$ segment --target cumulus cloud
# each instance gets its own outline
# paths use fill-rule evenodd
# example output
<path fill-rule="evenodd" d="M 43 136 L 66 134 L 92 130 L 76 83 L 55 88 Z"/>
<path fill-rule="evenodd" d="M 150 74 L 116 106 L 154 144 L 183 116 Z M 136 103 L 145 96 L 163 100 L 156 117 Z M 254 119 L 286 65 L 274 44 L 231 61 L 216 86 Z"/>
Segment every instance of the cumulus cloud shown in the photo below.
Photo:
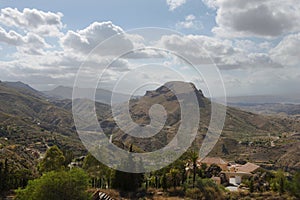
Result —
<path fill-rule="evenodd" d="M 294 34 L 286 36 L 276 47 L 270 50 L 270 54 L 273 60 L 274 60 L 280 63 L 285 66 L 294 66 L 298 65 L 299 68 L 300 60 L 300 33 L 296 34 Z"/>
<path fill-rule="evenodd" d="M 299 31 L 298 8 L 298 4 L 294 4 L 294 8 L 290 7 L 292 0 L 280 3 L 276 1 L 264 0 L 243 1 L 239 0 L 203 0 L 213 9 L 217 10 L 217 26 L 213 30 L 219 38 L 200 35 L 163 35 L 159 41 L 153 41 L 157 35 L 146 34 L 141 31 L 134 34 L 127 33 L 120 27 L 110 22 L 95 22 L 81 30 L 69 30 L 64 34 L 60 33 L 64 26 L 61 21 L 62 13 L 45 12 L 34 9 L 25 9 L 21 11 L 10 8 L 1 9 L 0 16 L 0 43 L 4 44 L 2 52 L 7 52 L 5 48 L 9 47 L 8 57 L 0 60 L 0 69 L 4 71 L 0 75 L 0 79 L 20 80 L 36 85 L 41 84 L 59 84 L 66 85 L 72 83 L 79 67 L 85 60 L 88 54 L 98 45 L 113 36 L 115 38 L 95 51 L 96 57 L 91 57 L 86 64 L 86 75 L 92 77 L 95 73 L 95 69 L 102 69 L 108 66 L 111 57 L 115 57 L 125 50 L 136 48 L 140 50 L 133 51 L 114 62 L 104 74 L 104 78 L 107 84 L 110 84 L 118 79 L 120 74 L 125 73 L 149 62 L 161 62 L 170 68 L 180 68 L 183 73 L 189 69 L 185 63 L 166 52 L 144 47 L 150 45 L 156 48 L 168 49 L 198 65 L 203 65 L 216 63 L 225 75 L 225 82 L 231 91 L 237 91 L 237 84 L 241 91 L 249 91 L 262 88 L 261 85 L 270 85 L 274 83 L 274 90 L 281 87 L 281 83 L 286 85 L 299 83 L 300 72 L 299 67 L 299 57 L 300 35 L 295 33 L 287 36 L 277 45 L 270 40 L 260 43 L 250 38 L 231 38 L 235 37 L 247 37 L 251 36 L 264 37 L 273 37 L 295 31 Z M 194 15 L 189 15 L 175 25 L 179 29 L 192 29 L 201 25 Z M 184 0 L 168 0 L 171 11 L 187 2 Z M 48 41 L 48 36 L 59 36 L 63 36 L 52 38 Z M 153 77 L 161 71 L 153 71 Z M 16 47 L 16 52 L 11 52 L 12 47 Z M 146 39 L 151 35 L 151 41 Z M 87 83 L 92 80 L 87 77 Z M 147 78 L 142 76 L 142 81 Z M 266 87 L 264 91 L 271 89 Z M 46 41 L 50 42 L 51 46 Z"/>
<path fill-rule="evenodd" d="M 288 33 L 300 31 L 300 11 L 299 13 L 300 6 L 299 2 L 295 0 L 278 1 L 268 0 L 263 1 L 259 0 L 248 1 L 240 0 L 203 0 L 208 6 L 217 8 L 217 14 L 216 18 L 217 26 L 212 31 L 217 35 L 223 37 L 264 37 L 268 38 L 275 37 Z"/>
<path fill-rule="evenodd" d="M 186 0 L 166 0 L 168 7 L 169 5 L 169 10 L 172 11 L 173 11 L 177 8 L 185 4 L 186 2 Z"/>
<path fill-rule="evenodd" d="M 90 53 L 97 45 L 102 44 L 101 48 L 97 48 L 97 53 L 100 55 L 116 55 L 121 52 L 125 49 L 131 49 L 134 47 L 132 42 L 128 36 L 127 38 L 123 30 L 118 26 L 114 25 L 111 21 L 107 22 L 95 22 L 86 28 L 82 30 L 74 31 L 68 31 L 66 35 L 61 39 L 61 43 L 64 48 L 67 49 L 86 54 Z M 104 40 L 114 36 L 113 40 Z"/>
<path fill-rule="evenodd" d="M 282 66 L 271 59 L 268 53 L 249 52 L 249 50 L 245 49 L 235 46 L 233 42 L 229 40 L 223 40 L 216 38 L 206 36 L 196 35 L 179 36 L 177 35 L 170 35 L 168 36 L 163 36 L 159 42 L 159 46 L 166 48 L 173 51 L 187 59 L 193 63 L 198 65 L 202 65 L 215 63 L 219 68 L 224 70 L 241 68 L 258 68 L 262 67 L 269 68 L 278 68 Z"/>
<path fill-rule="evenodd" d="M 48 36 L 57 36 L 62 35 L 60 31 L 63 27 L 63 23 L 62 23 L 61 19 L 64 15 L 62 13 L 44 12 L 40 10 L 26 8 L 22 11 L 8 7 L 9 8 L 4 8 L 0 10 L 0 23 L 6 26 L 20 28 L 26 31 L 29 31 L 37 33 L 41 35 Z"/>
<path fill-rule="evenodd" d="M 23 39 L 22 36 L 14 31 L 10 30 L 11 31 L 6 32 L 6 30 L 1 27 L 0 28 L 0 42 L 2 42 L 7 43 L 7 44 L 16 46 L 19 45 L 23 43 Z"/>
<path fill-rule="evenodd" d="M 24 36 L 23 36 L 12 30 L 8 31 L 8 32 L 0 26 L 0 41 L 9 45 L 15 46 L 19 52 L 29 54 L 42 54 L 46 48 L 50 48 L 50 45 L 46 43 L 44 39 L 41 37 L 33 33 L 28 33 Z"/>

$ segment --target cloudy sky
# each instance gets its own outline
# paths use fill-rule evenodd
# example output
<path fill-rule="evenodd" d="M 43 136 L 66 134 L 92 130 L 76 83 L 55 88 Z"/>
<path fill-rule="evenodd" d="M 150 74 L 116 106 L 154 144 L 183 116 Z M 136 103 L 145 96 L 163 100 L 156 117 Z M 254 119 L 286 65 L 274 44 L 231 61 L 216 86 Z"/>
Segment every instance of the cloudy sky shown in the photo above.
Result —
<path fill-rule="evenodd" d="M 95 73 L 103 72 L 100 86 L 111 90 L 122 79 L 119 89 L 127 92 L 126 88 L 148 82 L 159 83 L 182 78 L 192 82 L 205 91 L 205 83 L 212 84 L 208 87 L 217 93 L 220 88 L 220 77 L 211 69 L 215 66 L 220 70 L 228 96 L 242 95 L 299 93 L 300 75 L 300 7 L 298 0 L 185 0 L 119 0 L 101 1 L 97 0 L 77 1 L 64 0 L 59 2 L 46 0 L 40 1 L 34 1 L 0 0 L 0 81 L 22 81 L 40 90 L 48 90 L 60 85 L 72 86 L 80 65 L 84 67 L 86 82 L 82 82 L 82 87 L 89 87 Z M 146 27 L 157 27 L 163 29 L 151 28 Z M 196 71 L 201 72 L 202 78 Z"/>

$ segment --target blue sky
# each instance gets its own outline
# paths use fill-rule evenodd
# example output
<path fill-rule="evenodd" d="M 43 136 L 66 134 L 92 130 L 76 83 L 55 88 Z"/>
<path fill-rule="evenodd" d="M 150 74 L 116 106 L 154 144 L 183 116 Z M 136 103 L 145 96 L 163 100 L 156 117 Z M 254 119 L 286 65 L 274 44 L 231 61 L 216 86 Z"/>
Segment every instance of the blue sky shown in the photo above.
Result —
<path fill-rule="evenodd" d="M 112 21 L 114 24 L 122 26 L 125 30 L 146 27 L 155 27 L 174 28 L 176 23 L 183 20 L 188 15 L 192 14 L 199 18 L 206 28 L 201 30 L 201 33 L 211 34 L 210 30 L 215 24 L 215 19 L 209 15 L 214 15 L 214 12 L 210 9 L 201 1 L 188 1 L 184 7 L 180 7 L 170 12 L 169 7 L 165 0 L 157 0 L 153 1 L 147 0 L 121 0 L 99 1 L 95 0 L 81 1 L 75 1 L 67 0 L 62 2 L 40 1 L 31 0 L 29 1 L 1 1 L 1 7 L 3 8 L 8 7 L 17 8 L 22 11 L 25 8 L 33 8 L 47 12 L 48 11 L 56 13 L 57 12 L 64 13 L 63 22 L 68 26 L 65 28 L 74 30 L 83 28 L 95 21 Z M 182 30 L 188 34 L 195 30 Z"/>
<path fill-rule="evenodd" d="M 45 90 L 53 88 L 59 85 L 67 85 L 72 86 L 78 69 L 88 56 L 91 50 L 106 39 L 116 34 L 122 35 L 116 41 L 109 44 L 107 48 L 132 47 L 136 48 L 152 46 L 169 50 L 193 61 L 202 70 L 204 77 L 200 77 L 192 70 L 186 70 L 187 66 L 172 54 L 145 51 L 133 54 L 130 58 L 120 58 L 116 67 L 107 71 L 103 87 L 112 88 L 122 75 L 129 72 L 143 64 L 160 62 L 162 68 L 167 67 L 178 70 L 187 81 L 199 82 L 198 88 L 206 88 L 203 79 L 215 84 L 211 86 L 212 90 L 220 91 L 218 74 L 212 74 L 204 57 L 211 58 L 222 75 L 226 91 L 229 96 L 264 94 L 277 94 L 294 93 L 300 83 L 300 56 L 299 52 L 300 38 L 300 6 L 296 0 L 276 1 L 268 0 L 264 1 L 224 0 L 124 0 L 98 1 L 94 0 L 82 1 L 32 1 L 0 0 L 0 70 L 1 68 L 0 80 L 11 81 L 23 81 L 40 90 Z M 170 29 L 154 40 L 144 31 L 125 32 L 134 29 L 140 29 L 146 27 L 157 27 Z M 115 56 L 116 51 L 111 49 L 106 53 L 102 48 L 97 61 L 98 67 L 103 68 L 109 58 Z M 131 75 L 131 81 L 124 82 L 124 87 L 141 82 L 153 81 L 152 77 Z M 157 68 L 153 71 L 145 70 L 160 80 L 158 84 L 162 83 L 167 80 L 173 80 L 167 74 L 163 75 Z"/>

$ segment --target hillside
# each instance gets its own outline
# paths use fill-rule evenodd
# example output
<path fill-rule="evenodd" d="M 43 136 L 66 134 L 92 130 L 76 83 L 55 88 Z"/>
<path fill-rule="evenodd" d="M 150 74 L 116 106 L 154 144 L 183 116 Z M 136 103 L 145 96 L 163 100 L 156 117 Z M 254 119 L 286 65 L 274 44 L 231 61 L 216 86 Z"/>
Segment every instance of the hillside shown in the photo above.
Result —
<path fill-rule="evenodd" d="M 27 87 L 18 87 L 0 82 L 0 149 L 2 153 L 0 159 L 7 157 L 17 166 L 29 169 L 34 165 L 41 154 L 51 145 L 57 145 L 63 150 L 70 150 L 76 155 L 85 154 L 85 149 L 78 138 L 72 118 L 72 100 L 49 99 L 36 91 Z M 287 166 L 291 169 L 300 168 L 299 150 L 300 138 L 298 134 L 300 130 L 300 122 L 296 118 L 265 116 L 256 114 L 229 107 L 228 106 L 225 124 L 221 137 L 210 155 L 218 155 L 230 160 L 244 159 L 271 167 Z M 123 133 L 116 124 L 112 116 L 110 107 L 106 104 L 96 103 L 96 110 L 99 122 L 107 135 L 113 135 L 113 142 L 119 146 L 127 148 L 133 143 L 136 150 L 148 152 L 163 147 L 174 137 L 181 122 L 181 112 L 177 97 L 165 86 L 173 86 L 184 88 L 187 83 L 177 82 L 171 82 L 153 91 L 148 91 L 142 98 L 131 100 L 129 108 L 133 121 L 142 126 L 150 124 L 149 109 L 152 105 L 157 104 L 163 105 L 167 112 L 166 123 L 161 131 L 150 139 L 138 139 Z M 206 133 L 210 119 L 211 101 L 203 95 L 201 91 L 192 84 L 193 92 L 196 94 L 201 115 L 198 133 L 194 145 L 200 146 Z M 188 95 L 183 88 L 180 95 Z M 121 113 L 116 117 L 123 117 Z"/>
<path fill-rule="evenodd" d="M 300 121 L 289 118 L 282 118 L 269 116 L 265 116 L 243 111 L 235 108 L 228 107 L 224 128 L 219 141 L 211 153 L 211 155 L 221 156 L 230 160 L 246 159 L 255 162 L 259 162 L 265 164 L 271 164 L 278 167 L 285 163 L 290 163 L 290 168 L 299 167 L 300 161 L 292 152 L 296 152 L 300 143 L 299 137 L 295 136 L 294 132 L 299 132 L 300 128 Z M 114 140 L 118 144 L 121 140 L 125 146 L 125 148 L 132 144 L 142 151 L 148 152 L 161 148 L 171 141 L 176 133 L 181 122 L 179 104 L 175 95 L 167 87 L 163 86 L 154 91 L 148 91 L 141 99 L 130 102 L 130 111 L 132 119 L 138 124 L 144 126 L 150 123 L 148 112 L 151 105 L 158 104 L 163 105 L 167 112 L 167 119 L 164 128 L 154 137 L 150 139 L 138 139 L 128 135 L 116 127 L 111 126 Z M 192 85 L 195 89 L 194 91 L 198 98 L 201 117 L 198 134 L 194 143 L 196 146 L 200 147 L 208 127 L 210 119 L 211 101 L 204 97 L 201 91 L 197 89 Z M 183 87 L 186 83 L 173 82 L 165 84 L 169 87 L 174 84 L 178 87 Z M 119 119 L 123 116 L 117 116 Z"/>
<path fill-rule="evenodd" d="M 35 165 L 37 160 L 46 150 L 49 146 L 56 145 L 65 151 L 72 151 L 72 154 L 77 155 L 81 155 L 86 151 L 79 139 L 76 132 L 72 117 L 71 107 L 72 103 L 70 100 L 58 101 L 59 100 L 53 101 L 48 99 L 39 92 L 28 86 L 22 87 L 26 84 L 16 83 L 12 83 L 0 82 L 0 149 L 2 153 L 0 159 L 9 158 L 12 165 L 18 168 L 24 167 L 30 169 Z M 97 107 L 99 111 L 99 118 L 101 119 L 109 109 L 109 107 L 103 104 L 97 103 Z"/>

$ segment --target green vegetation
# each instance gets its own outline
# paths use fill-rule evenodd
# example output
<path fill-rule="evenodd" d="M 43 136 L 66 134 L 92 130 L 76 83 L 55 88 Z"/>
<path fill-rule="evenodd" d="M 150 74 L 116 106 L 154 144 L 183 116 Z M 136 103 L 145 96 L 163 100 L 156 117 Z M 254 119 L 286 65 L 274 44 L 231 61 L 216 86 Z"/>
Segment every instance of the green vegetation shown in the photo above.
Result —
<path fill-rule="evenodd" d="M 275 173 L 275 178 L 272 179 L 271 183 L 271 187 L 273 191 L 278 192 L 280 193 L 278 194 L 282 194 L 286 192 L 287 188 L 288 182 L 283 171 L 281 170 L 280 170 Z"/>
<path fill-rule="evenodd" d="M 195 151 L 189 151 L 174 163 L 162 169 L 152 173 L 142 174 L 127 173 L 113 170 L 102 164 L 90 154 L 83 158 L 74 159 L 73 162 L 77 162 L 78 166 L 70 169 L 65 166 L 65 156 L 57 146 L 53 146 L 47 150 L 44 158 L 40 161 L 38 169 L 43 175 L 33 180 L 31 176 L 20 173 L 19 178 L 24 177 L 23 181 L 16 182 L 12 180 L 12 176 L 8 161 L 0 163 L 0 187 L 2 192 L 11 188 L 21 187 L 16 192 L 16 200 L 48 200 L 71 199 L 86 200 L 90 199 L 92 194 L 88 189 L 95 188 L 110 189 L 108 188 L 116 189 L 120 195 L 126 198 L 133 199 L 142 197 L 146 198 L 147 192 L 154 189 L 164 191 L 164 196 L 175 196 L 180 198 L 195 199 L 221 199 L 231 198 L 231 194 L 226 191 L 223 186 L 215 183 L 210 177 L 221 175 L 221 170 L 219 166 L 213 164 L 208 167 L 207 165 L 197 166 L 196 162 L 197 158 Z M 299 198 L 299 190 L 300 186 L 299 182 L 300 176 L 299 172 L 294 175 L 291 180 L 288 180 L 284 171 L 280 170 L 273 173 L 267 172 L 256 174 L 244 183 L 248 186 L 249 196 L 258 197 L 258 192 L 262 194 L 273 191 L 275 196 L 277 194 L 284 198 L 292 196 Z M 123 164 L 133 167 L 142 167 L 142 163 L 137 166 L 133 166 L 132 158 L 130 156 Z M 15 187 L 7 187 L 13 183 Z M 237 199 L 244 197 L 235 195 Z M 191 163 L 187 169 L 187 163 Z M 271 187 L 265 187 L 269 183 Z"/>
<path fill-rule="evenodd" d="M 298 171 L 294 176 L 292 180 L 292 183 L 290 189 L 291 192 L 295 197 L 300 198 L 300 171 Z"/>
<path fill-rule="evenodd" d="M 41 177 L 34 180 L 29 181 L 28 185 L 23 189 L 17 189 L 17 200 L 49 200 L 68 199 L 85 200 L 90 199 L 90 195 L 86 191 L 89 185 L 89 178 L 87 174 L 82 169 L 76 168 L 72 169 L 69 171 L 64 171 L 64 164 L 65 158 L 61 150 L 57 146 L 53 146 L 46 151 L 45 157 L 41 161 L 38 166 L 39 170 L 44 174 Z"/>
<path fill-rule="evenodd" d="M 64 165 L 65 158 L 61 150 L 56 146 L 52 146 L 52 147 L 48 149 L 43 160 L 39 163 L 38 167 L 39 171 L 43 173 L 45 172 L 62 170 L 64 167 L 63 163 Z"/>
<path fill-rule="evenodd" d="M 113 182 L 112 184 L 113 188 L 120 190 L 120 191 L 133 192 L 137 191 L 141 186 L 143 181 L 144 181 L 144 175 L 140 173 L 129 173 L 117 170 L 114 177 Z M 143 167 L 141 166 L 135 166 L 131 154 L 129 154 L 128 159 L 122 164 L 128 169 L 132 169 L 133 171 L 138 167 Z M 132 150 L 133 146 L 131 144 L 129 151 L 130 152 L 134 151 Z"/>
<path fill-rule="evenodd" d="M 39 178 L 29 182 L 26 188 L 17 190 L 17 200 L 57 200 L 62 199 L 86 200 L 90 199 L 90 195 L 86 191 L 88 187 L 88 177 L 84 171 L 80 169 L 73 169 L 69 171 L 54 171 L 48 172 L 44 174 Z"/>
<path fill-rule="evenodd" d="M 103 189 L 107 188 L 111 188 L 111 183 L 115 173 L 115 171 L 98 161 L 96 158 L 89 153 L 88 153 L 83 162 L 83 168 L 88 174 L 90 178 L 90 183 L 91 187 L 96 188 L 103 188 Z"/>
<path fill-rule="evenodd" d="M 25 187 L 30 179 L 33 179 L 34 175 L 33 175 L 31 170 L 27 169 L 22 169 L 16 168 L 11 162 L 10 164 L 8 159 L 4 159 L 6 160 L 2 162 L 0 159 L 0 198 L 2 194 L 12 189 L 16 189 L 19 187 Z"/>
<path fill-rule="evenodd" d="M 226 195 L 223 186 L 215 184 L 210 178 L 214 176 L 221 176 L 221 168 L 215 165 L 206 165 L 198 166 L 196 162 L 198 155 L 193 151 L 187 152 L 172 164 L 160 170 L 145 174 L 135 174 L 120 172 L 109 168 L 101 163 L 90 154 L 83 158 L 87 154 L 76 134 L 71 111 L 71 101 L 49 100 L 42 96 L 12 88 L 0 82 L 0 123 L 0 193 L 11 192 L 18 188 L 17 195 L 19 199 L 62 199 L 87 198 L 86 190 L 107 189 L 118 192 L 139 194 L 141 198 L 153 191 L 163 192 L 163 197 L 174 196 L 181 198 L 202 199 L 200 198 L 213 199 L 222 198 Z M 291 123 L 295 119 L 283 119 L 257 115 L 228 107 L 224 131 L 210 156 L 220 156 L 228 160 L 235 160 L 244 159 L 245 161 L 258 160 L 262 161 L 261 166 L 271 170 L 286 166 L 285 170 L 273 174 L 267 173 L 254 174 L 251 178 L 245 181 L 243 186 L 253 198 L 266 193 L 280 195 L 284 198 L 290 195 L 300 199 L 300 177 L 299 172 L 294 175 L 294 171 L 299 169 L 299 153 L 298 149 L 300 138 L 299 134 L 292 134 L 300 131 L 300 126 L 298 122 L 292 128 Z M 165 93 L 158 90 L 152 94 L 132 101 L 130 107 L 130 112 L 138 124 L 147 124 L 149 120 L 147 108 L 152 104 L 161 103 L 170 113 L 165 129 L 150 144 L 125 136 L 118 128 L 112 119 L 109 106 L 96 103 L 98 118 L 107 135 L 113 134 L 114 143 L 119 143 L 121 148 L 136 152 L 144 152 L 151 151 L 165 145 L 174 135 L 180 122 L 180 110 L 171 93 Z M 202 144 L 210 117 L 210 100 L 203 97 L 203 101 L 201 105 L 201 120 L 199 132 L 194 142 L 195 146 Z M 130 156 L 122 165 L 132 165 Z M 48 193 L 56 193 L 60 196 L 40 196 Z M 221 184 L 227 185 L 226 178 L 222 177 Z M 142 163 L 131 168 L 144 167 Z M 271 141 L 277 146 L 272 148 Z M 285 132 L 283 137 L 277 138 Z M 135 146 L 129 148 L 130 143 Z M 71 162 L 76 164 L 69 166 Z"/>
<path fill-rule="evenodd" d="M 186 192 L 185 196 L 192 199 L 211 199 L 220 200 L 225 199 L 224 190 L 224 188 L 219 186 L 210 179 L 204 179 L 198 178 L 196 182 L 196 187 L 194 188 L 188 188 L 186 191 Z"/>

